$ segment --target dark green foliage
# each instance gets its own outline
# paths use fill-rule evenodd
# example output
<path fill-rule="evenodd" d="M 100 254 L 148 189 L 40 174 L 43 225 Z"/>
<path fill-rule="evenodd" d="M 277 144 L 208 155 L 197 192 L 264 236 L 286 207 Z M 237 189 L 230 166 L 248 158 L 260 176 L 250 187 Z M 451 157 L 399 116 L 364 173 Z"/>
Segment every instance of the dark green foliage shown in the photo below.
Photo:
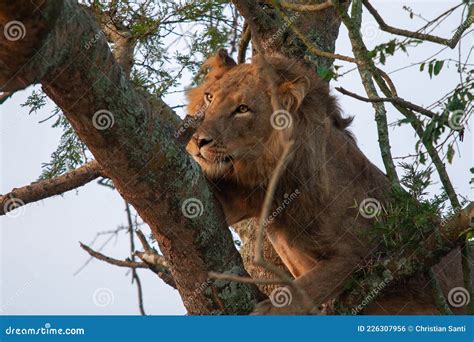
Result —
<path fill-rule="evenodd" d="M 400 41 L 396 39 L 393 39 L 388 42 L 379 45 L 369 52 L 368 56 L 371 58 L 377 58 L 381 64 L 385 64 L 386 60 L 386 56 L 393 56 L 398 48 L 399 49 L 407 54 L 407 47 L 415 47 L 421 43 L 421 40 L 411 39 Z"/>
<path fill-rule="evenodd" d="M 329 68 L 323 65 L 318 65 L 317 68 L 317 73 L 320 78 L 328 82 L 332 80 L 332 79 L 337 80 L 338 77 L 337 72 L 340 67 L 341 66 L 334 65 Z"/>
<path fill-rule="evenodd" d="M 428 62 L 424 62 L 420 64 L 420 69 L 419 67 L 420 72 L 424 71 L 425 65 L 428 65 L 428 73 L 431 79 L 434 76 L 432 75 L 436 76 L 440 73 L 444 65 L 445 61 L 441 60 L 433 59 Z"/>
<path fill-rule="evenodd" d="M 400 163 L 400 167 L 405 171 L 400 180 L 405 189 L 395 188 L 391 192 L 388 202 L 383 204 L 381 213 L 373 219 L 377 220 L 373 227 L 365 233 L 367 237 L 381 242 L 376 253 L 360 268 L 353 274 L 351 280 L 345 284 L 345 291 L 354 297 L 358 297 L 362 302 L 353 303 L 351 307 L 343 306 L 339 300 L 335 303 L 335 311 L 340 314 L 357 314 L 381 292 L 386 287 L 390 286 L 394 276 L 393 272 L 400 269 L 404 272 L 413 272 L 417 266 L 407 261 L 406 256 L 420 248 L 420 244 L 430 235 L 437 234 L 438 228 L 443 221 L 443 217 L 451 216 L 453 211 L 446 212 L 445 204 L 448 199 L 446 194 L 436 195 L 431 198 L 427 197 L 427 189 L 431 184 L 431 168 L 422 168 L 417 164 Z"/>
<path fill-rule="evenodd" d="M 42 171 L 39 179 L 49 179 L 60 175 L 81 165 L 91 157 L 86 146 L 82 143 L 69 123 L 57 106 L 53 111 L 50 116 L 39 122 L 42 123 L 48 121 L 53 118 L 57 118 L 52 125 L 53 128 L 59 128 L 63 132 L 56 150 L 51 155 L 50 161 L 42 164 Z M 47 97 L 42 91 L 33 90 L 31 94 L 21 106 L 25 107 L 29 107 L 29 113 L 35 113 L 46 105 Z"/>
<path fill-rule="evenodd" d="M 115 5 L 122 21 L 129 22 L 128 27 L 136 40 L 135 66 L 132 71 L 132 78 L 135 83 L 143 87 L 150 93 L 159 96 L 163 96 L 174 87 L 180 84 L 184 72 L 196 74 L 203 59 L 221 47 L 230 47 L 231 35 L 235 33 L 233 29 L 233 23 L 228 2 L 220 0 L 221 1 L 164 1 L 159 3 L 145 2 L 138 2 L 134 13 L 130 11 L 131 5 L 126 1 L 117 1 Z"/>
<path fill-rule="evenodd" d="M 427 197 L 427 188 L 431 183 L 431 176 L 432 170 L 429 168 L 421 169 L 415 164 L 401 163 L 400 167 L 404 170 L 404 174 L 400 180 L 405 189 L 393 189 L 388 203 L 383 204 L 383 212 L 378 216 L 373 230 L 368 233 L 377 238 L 383 238 L 383 247 L 381 250 L 382 255 L 402 255 L 408 250 L 413 249 L 439 226 L 447 197 L 445 194 L 440 195 L 436 195 L 431 198 Z"/>

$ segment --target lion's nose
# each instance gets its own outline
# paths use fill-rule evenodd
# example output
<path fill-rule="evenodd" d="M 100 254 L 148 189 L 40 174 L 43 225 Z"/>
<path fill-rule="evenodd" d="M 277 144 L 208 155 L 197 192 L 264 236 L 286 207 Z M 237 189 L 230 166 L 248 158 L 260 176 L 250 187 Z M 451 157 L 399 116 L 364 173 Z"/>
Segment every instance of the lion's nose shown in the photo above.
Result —
<path fill-rule="evenodd" d="M 207 136 L 203 135 L 196 134 L 195 133 L 194 138 L 196 142 L 198 147 L 200 148 L 206 145 L 211 143 L 213 140 L 213 139 Z"/>

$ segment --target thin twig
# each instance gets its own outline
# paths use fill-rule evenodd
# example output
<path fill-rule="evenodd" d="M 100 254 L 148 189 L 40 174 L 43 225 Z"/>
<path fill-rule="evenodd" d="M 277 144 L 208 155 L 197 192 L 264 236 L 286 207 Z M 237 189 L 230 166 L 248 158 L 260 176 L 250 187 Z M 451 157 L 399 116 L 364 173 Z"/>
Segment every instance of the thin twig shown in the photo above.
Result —
<path fill-rule="evenodd" d="M 349 91 L 341 87 L 334 88 L 341 93 L 348 96 L 352 97 L 365 102 L 387 102 L 396 103 L 405 107 L 413 110 L 430 118 L 434 118 L 437 114 L 420 106 L 412 103 L 403 99 L 399 97 L 383 98 L 377 97 L 379 98 L 367 98 Z"/>
<path fill-rule="evenodd" d="M 135 256 L 134 251 L 135 253 L 134 232 L 134 227 L 129 203 L 125 202 L 125 207 L 128 225 L 128 228 L 130 240 L 130 250 L 131 256 L 130 258 L 132 262 L 135 262 Z M 135 280 L 136 286 L 137 284 L 137 289 L 139 308 L 141 315 L 145 316 L 146 314 L 144 309 L 143 298 L 143 291 L 140 279 L 137 273 L 135 267 L 132 270 L 132 284 Z"/>
<path fill-rule="evenodd" d="M 135 231 L 141 243 L 143 248 L 144 248 L 145 252 L 149 252 L 153 250 L 152 249 L 147 240 L 145 236 L 141 230 L 140 229 L 136 229 Z"/>
<path fill-rule="evenodd" d="M 99 252 L 103 250 L 114 237 L 117 237 L 119 232 L 127 229 L 127 227 L 119 226 L 117 229 L 113 230 L 98 232 L 91 242 L 90 241 L 89 246 L 92 246 L 99 237 L 99 236 L 104 235 L 109 235 L 109 236 L 99 248 L 97 251 Z M 81 272 L 94 258 L 91 256 L 72 274 L 75 276 Z"/>
<path fill-rule="evenodd" d="M 394 34 L 404 36 L 410 38 L 414 38 L 426 41 L 428 41 L 447 46 L 451 48 L 455 48 L 461 37 L 463 33 L 474 21 L 474 5 L 469 5 L 469 12 L 468 16 L 464 22 L 458 27 L 451 39 L 442 38 L 437 36 L 396 28 L 387 24 L 374 7 L 370 3 L 368 0 L 362 0 L 364 5 L 373 16 L 379 25 L 382 30 Z"/>

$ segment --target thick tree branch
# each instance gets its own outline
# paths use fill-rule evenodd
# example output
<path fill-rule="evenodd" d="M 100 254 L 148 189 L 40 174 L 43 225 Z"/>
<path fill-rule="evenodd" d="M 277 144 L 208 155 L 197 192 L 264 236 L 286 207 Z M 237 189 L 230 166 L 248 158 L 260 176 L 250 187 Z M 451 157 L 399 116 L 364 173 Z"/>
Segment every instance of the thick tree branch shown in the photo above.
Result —
<path fill-rule="evenodd" d="M 339 30 L 340 20 L 333 8 L 328 8 L 323 11 L 317 11 L 289 12 L 286 20 L 281 14 L 283 6 L 279 5 L 277 1 L 273 0 L 266 1 L 266 3 L 254 0 L 232 0 L 242 16 L 247 20 L 253 20 L 255 24 L 252 40 L 259 40 L 264 47 L 267 54 L 278 53 L 285 55 L 291 58 L 310 61 L 314 64 L 324 66 L 329 68 L 332 64 L 334 58 L 344 58 L 346 56 L 334 55 L 335 43 Z M 318 54 L 314 54 L 308 53 L 308 49 L 302 39 L 306 39 L 306 43 L 313 42 L 310 45 L 314 51 L 318 51 Z"/>
<path fill-rule="evenodd" d="M 107 12 L 98 16 L 103 31 L 106 35 L 108 40 L 114 43 L 113 48 L 113 53 L 116 60 L 124 70 L 125 74 L 129 79 L 134 60 L 134 53 L 136 42 L 129 28 L 125 27 L 122 23 L 119 23 Z"/>
<path fill-rule="evenodd" d="M 367 51 L 360 35 L 360 18 L 354 23 L 346 12 L 346 7 L 339 1 L 335 0 L 331 0 L 333 5 L 336 9 L 345 25 L 348 29 L 354 55 L 359 61 L 364 62 L 358 64 L 358 70 L 364 87 L 368 97 L 372 99 L 379 98 L 372 77 L 375 67 L 372 60 L 367 57 Z M 394 187 L 400 187 L 399 181 L 392 155 L 389 136 L 386 109 L 383 103 L 377 102 L 371 102 L 375 112 L 375 119 L 377 127 L 379 145 L 383 162 L 388 176 L 391 182 Z M 362 9 L 359 6 L 359 11 Z"/>
<path fill-rule="evenodd" d="M 87 146 L 125 200 L 132 204 L 150 228 L 170 266 L 176 284 L 190 314 L 242 314 L 250 312 L 262 296 L 255 286 L 221 281 L 209 281 L 208 272 L 229 272 L 245 276 L 242 260 L 234 245 L 222 212 L 197 165 L 188 156 L 180 144 L 173 139 L 176 117 L 169 107 L 158 98 L 151 104 L 133 88 L 111 54 L 104 36 L 97 37 L 98 26 L 86 11 L 74 2 L 54 0 L 46 1 L 34 1 L 0 3 L 0 27 L 13 20 L 22 21 L 27 33 L 23 39 L 12 42 L 0 35 L 0 91 L 14 91 L 39 81 L 47 94 L 63 111 L 80 138 Z M 210 290 L 196 294 L 196 284 L 210 282 Z M 197 213 L 188 211 L 190 202 Z M 84 45 L 92 41 L 87 50 Z"/>
<path fill-rule="evenodd" d="M 62 194 L 68 191 L 75 189 L 88 183 L 102 175 L 99 164 L 95 161 L 92 161 L 87 163 L 75 170 L 67 172 L 63 175 L 50 179 L 41 180 L 20 188 L 15 188 L 9 193 L 4 195 L 0 195 L 0 215 L 4 215 L 11 210 L 18 208 L 23 205 L 30 203 L 39 201 L 53 196 Z M 8 202 L 14 202 L 13 206 L 9 207 Z"/>
<path fill-rule="evenodd" d="M 1 92 L 0 95 L 0 105 L 2 104 L 14 94 L 10 92 Z"/>
<path fill-rule="evenodd" d="M 407 118 L 411 125 L 423 144 L 437 171 L 444 189 L 447 194 L 452 206 L 454 210 L 459 210 L 461 206 L 458 198 L 448 174 L 445 165 L 439 156 L 438 152 L 433 144 L 430 140 L 425 138 L 423 125 L 413 112 L 406 107 L 394 102 L 393 104 L 396 109 Z M 377 84 L 386 97 L 395 96 L 387 85 L 383 76 L 376 71 L 373 76 Z"/>
<path fill-rule="evenodd" d="M 245 63 L 246 56 L 246 52 L 250 42 L 251 38 L 251 31 L 247 23 L 245 21 L 239 43 L 237 61 L 240 64 Z"/>
<path fill-rule="evenodd" d="M 357 59 L 347 56 L 322 50 L 316 46 L 313 42 L 294 25 L 290 25 L 290 28 L 294 33 L 303 43 L 313 55 L 329 59 L 335 59 L 357 64 L 359 63 Z M 279 13 L 285 20 L 289 21 L 290 19 L 284 13 L 280 11 Z"/>
<path fill-rule="evenodd" d="M 318 4 L 301 4 L 284 1 L 278 1 L 278 4 L 283 8 L 288 9 L 293 11 L 306 12 L 315 12 L 327 9 L 328 8 L 332 7 L 332 4 L 328 1 Z"/>
<path fill-rule="evenodd" d="M 474 21 L 474 5 L 470 5 L 467 18 L 458 28 L 451 39 L 442 38 L 437 36 L 396 28 L 387 24 L 374 7 L 370 3 L 368 0 L 362 0 L 364 5 L 373 16 L 379 25 L 381 30 L 394 34 L 404 36 L 410 38 L 414 38 L 426 41 L 428 41 L 447 46 L 454 50 L 462 35 L 467 29 Z"/>
<path fill-rule="evenodd" d="M 151 270 L 157 274 L 161 278 L 169 285 L 176 288 L 176 284 L 173 278 L 169 269 L 169 264 L 163 256 L 157 253 L 157 251 L 149 245 L 145 237 L 141 231 L 137 228 L 136 233 L 144 249 L 144 252 L 139 251 L 135 251 L 134 254 L 141 259 L 144 263 L 148 265 Z"/>
<path fill-rule="evenodd" d="M 169 269 L 169 265 L 164 261 L 164 257 L 159 255 L 155 252 L 158 257 L 153 256 L 148 252 L 137 252 L 133 253 L 143 261 L 138 262 L 131 259 L 121 260 L 109 257 L 99 252 L 80 242 L 80 247 L 88 253 L 91 257 L 105 262 L 111 265 L 121 267 L 135 269 L 139 268 L 144 269 L 149 269 L 160 277 L 168 285 L 176 289 L 176 284 Z"/>

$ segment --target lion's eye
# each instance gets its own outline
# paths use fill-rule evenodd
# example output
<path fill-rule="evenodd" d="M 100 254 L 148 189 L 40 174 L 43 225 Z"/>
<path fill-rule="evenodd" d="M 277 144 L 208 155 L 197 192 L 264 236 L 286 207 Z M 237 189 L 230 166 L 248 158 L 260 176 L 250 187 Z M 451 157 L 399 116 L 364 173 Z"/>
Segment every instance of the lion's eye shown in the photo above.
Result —
<path fill-rule="evenodd" d="M 236 113 L 245 113 L 249 111 L 249 107 L 246 105 L 241 105 L 237 108 Z"/>
<path fill-rule="evenodd" d="M 212 101 L 213 97 L 213 95 L 209 93 L 205 93 L 205 98 L 206 102 L 210 103 Z"/>

